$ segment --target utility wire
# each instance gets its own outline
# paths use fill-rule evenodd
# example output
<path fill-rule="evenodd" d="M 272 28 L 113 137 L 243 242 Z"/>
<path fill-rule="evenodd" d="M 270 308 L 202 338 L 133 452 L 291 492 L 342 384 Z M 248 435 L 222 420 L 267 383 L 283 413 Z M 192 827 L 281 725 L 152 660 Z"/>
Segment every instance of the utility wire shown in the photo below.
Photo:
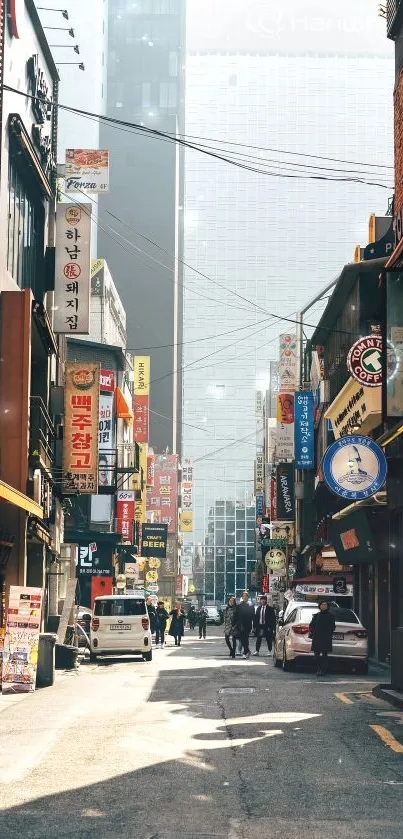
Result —
<path fill-rule="evenodd" d="M 80 116 L 89 116 L 98 120 L 114 125 L 129 127 L 143 134 L 161 139 L 168 140 L 172 142 L 207 155 L 214 159 L 221 160 L 229 164 L 245 170 L 272 177 L 305 179 L 314 180 L 324 180 L 340 182 L 352 182 L 375 186 L 391 190 L 390 186 L 356 177 L 352 178 L 346 177 L 331 177 L 323 175 L 308 174 L 304 175 L 298 174 L 290 174 L 270 172 L 266 170 L 256 168 L 232 159 L 224 155 L 202 147 L 182 139 L 178 136 L 174 136 L 162 131 L 139 125 L 140 124 L 105 116 L 91 112 L 57 103 L 56 107 L 58 108 Z M 30 94 L 18 90 L 7 85 L 4 85 L 4 89 L 31 99 L 35 98 Z M 54 103 L 49 102 L 49 105 L 54 106 Z"/>

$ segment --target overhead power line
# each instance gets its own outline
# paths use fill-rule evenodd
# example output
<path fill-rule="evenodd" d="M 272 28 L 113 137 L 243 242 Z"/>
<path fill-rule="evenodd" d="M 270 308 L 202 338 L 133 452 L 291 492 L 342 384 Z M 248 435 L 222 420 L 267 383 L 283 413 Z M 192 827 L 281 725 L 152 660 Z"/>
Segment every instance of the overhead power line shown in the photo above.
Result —
<path fill-rule="evenodd" d="M 233 159 L 217 152 L 187 141 L 178 136 L 152 128 L 128 121 L 119 119 L 57 103 L 56 107 L 81 116 L 93 118 L 112 125 L 128 127 L 143 134 L 172 142 L 222 161 L 239 168 L 269 177 L 275 177 L 293 179 L 323 180 L 339 182 L 352 182 L 375 186 L 386 189 L 391 189 L 392 187 L 382 183 L 371 181 L 358 177 L 336 177 L 319 174 L 276 173 L 254 167 Z M 35 98 L 30 94 L 4 84 L 4 89 L 30 99 Z M 55 104 L 49 101 L 50 106 Z"/>

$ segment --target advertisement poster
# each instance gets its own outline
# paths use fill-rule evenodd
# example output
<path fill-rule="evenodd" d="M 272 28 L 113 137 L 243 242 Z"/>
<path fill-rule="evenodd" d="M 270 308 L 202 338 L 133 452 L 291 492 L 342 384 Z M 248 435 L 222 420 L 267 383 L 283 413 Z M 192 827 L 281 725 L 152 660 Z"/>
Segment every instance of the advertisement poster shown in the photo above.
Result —
<path fill-rule="evenodd" d="M 297 469 L 314 469 L 314 427 L 313 404 L 313 394 L 309 391 L 299 391 L 295 397 L 295 464 Z"/>
<path fill-rule="evenodd" d="M 279 376 L 279 388 L 280 392 L 294 392 L 298 386 L 298 364 L 297 339 L 295 334 L 280 334 L 279 362 L 278 368 Z"/>
<path fill-rule="evenodd" d="M 147 491 L 147 511 L 153 514 L 153 520 L 168 525 L 168 534 L 173 534 L 177 532 L 177 524 L 178 512 L 177 505 L 178 485 L 177 481 L 178 461 L 178 455 L 156 455 L 154 469 L 154 486 Z"/>
<path fill-rule="evenodd" d="M 42 588 L 11 586 L 10 590 L 5 637 L 4 641 L 2 671 L 2 693 L 20 693 L 31 692 L 35 690 L 43 593 Z"/>
<path fill-rule="evenodd" d="M 103 194 L 109 191 L 109 152 L 106 150 L 90 149 L 66 149 L 65 160 L 65 191 L 74 193 L 83 191 L 89 194 Z"/>
<path fill-rule="evenodd" d="M 103 392 L 114 393 L 115 389 L 115 372 L 109 370 L 101 369 L 100 376 L 100 391 Z"/>
<path fill-rule="evenodd" d="M 55 333 L 74 334 L 90 334 L 90 277 L 91 273 L 90 260 L 91 230 L 91 204 L 68 204 L 58 203 L 57 208 L 55 266 L 55 282 L 53 312 L 54 316 L 54 329 Z"/>
<path fill-rule="evenodd" d="M 150 524 L 146 523 L 142 524 L 141 533 L 142 531 L 141 545 L 141 557 L 152 557 L 162 559 L 166 559 L 167 539 L 167 524 Z"/>
<path fill-rule="evenodd" d="M 98 489 L 98 450 L 99 428 L 99 397 L 100 369 L 98 363 L 84 362 L 65 362 L 65 417 L 64 422 L 62 490 L 64 495 L 75 494 L 96 494 Z"/>
<path fill-rule="evenodd" d="M 282 521 L 294 521 L 295 515 L 294 484 L 294 463 L 279 463 L 277 466 L 277 493 L 276 491 L 277 502 L 276 506 L 277 520 Z"/>
<path fill-rule="evenodd" d="M 150 356 L 136 356 L 134 360 L 134 437 L 137 443 L 148 443 L 149 439 L 149 405 L 150 383 Z"/>
<path fill-rule="evenodd" d="M 117 492 L 116 515 L 117 523 L 116 532 L 122 535 L 124 541 L 132 542 L 133 536 L 133 526 L 135 510 L 135 491 L 129 490 L 125 490 Z"/>
<path fill-rule="evenodd" d="M 276 460 L 281 461 L 294 460 L 294 412 L 295 394 L 291 393 L 280 393 L 277 398 L 277 417 L 276 440 Z"/>

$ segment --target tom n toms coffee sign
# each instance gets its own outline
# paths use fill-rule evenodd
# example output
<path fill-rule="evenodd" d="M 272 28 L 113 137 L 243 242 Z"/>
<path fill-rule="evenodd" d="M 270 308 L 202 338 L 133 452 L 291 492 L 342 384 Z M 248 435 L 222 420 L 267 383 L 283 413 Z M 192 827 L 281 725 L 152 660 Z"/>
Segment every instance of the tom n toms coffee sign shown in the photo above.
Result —
<path fill-rule="evenodd" d="M 276 486 L 277 508 L 276 512 L 278 521 L 293 521 L 295 516 L 294 487 L 294 463 L 281 463 L 277 465 L 276 480 Z"/>
<path fill-rule="evenodd" d="M 380 387 L 382 383 L 382 337 L 375 335 L 370 335 L 356 341 L 350 350 L 347 359 L 347 367 L 352 376 L 359 382 L 369 387 Z"/>

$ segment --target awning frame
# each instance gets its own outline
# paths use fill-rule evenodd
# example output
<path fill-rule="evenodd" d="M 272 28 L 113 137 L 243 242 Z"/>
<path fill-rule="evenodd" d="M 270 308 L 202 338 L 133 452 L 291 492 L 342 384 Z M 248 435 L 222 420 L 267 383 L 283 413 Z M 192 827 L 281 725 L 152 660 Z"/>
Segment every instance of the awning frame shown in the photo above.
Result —
<path fill-rule="evenodd" d="M 4 501 L 11 504 L 40 519 L 43 520 L 44 517 L 43 508 L 30 498 L 3 481 L 0 479 L 0 501 Z"/>

